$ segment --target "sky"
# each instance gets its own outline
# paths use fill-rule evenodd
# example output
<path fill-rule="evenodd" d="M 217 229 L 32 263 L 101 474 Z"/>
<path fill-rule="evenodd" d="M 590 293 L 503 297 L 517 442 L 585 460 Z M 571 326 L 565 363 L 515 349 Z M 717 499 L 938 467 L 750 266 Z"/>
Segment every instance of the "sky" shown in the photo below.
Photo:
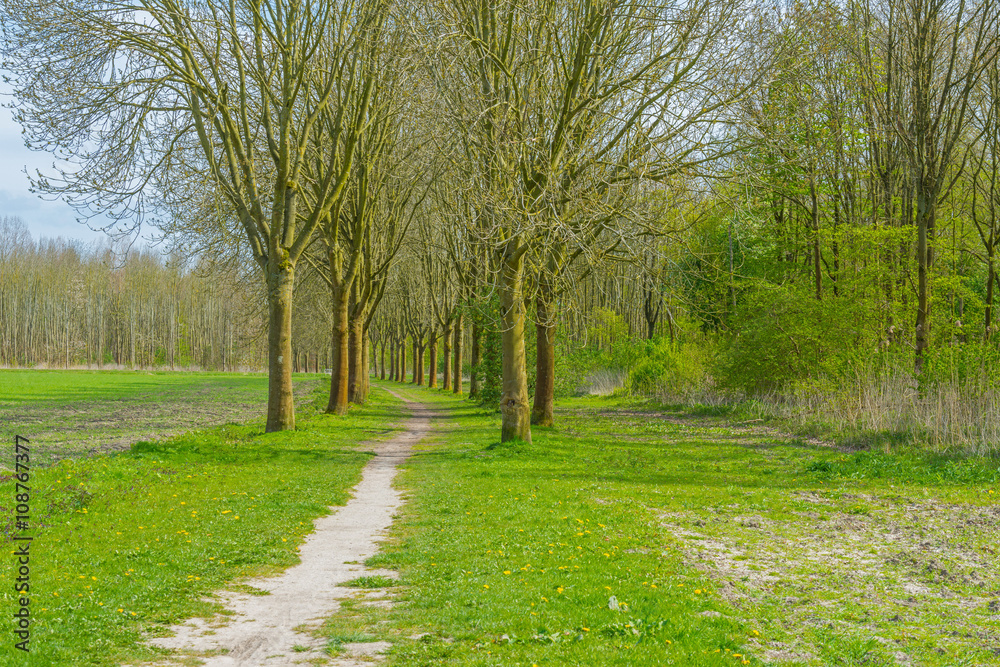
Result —
<path fill-rule="evenodd" d="M 10 87 L 0 80 L 0 101 L 5 105 L 0 110 L 0 216 L 18 216 L 24 221 L 36 241 L 41 237 L 60 237 L 88 242 L 104 238 L 104 233 L 90 230 L 86 225 L 77 222 L 77 214 L 69 205 L 61 201 L 48 201 L 32 193 L 25 169 L 32 173 L 37 169 L 48 170 L 54 161 L 51 154 L 28 150 L 23 143 L 20 126 L 13 120 L 11 110 L 7 107 L 11 101 Z"/>

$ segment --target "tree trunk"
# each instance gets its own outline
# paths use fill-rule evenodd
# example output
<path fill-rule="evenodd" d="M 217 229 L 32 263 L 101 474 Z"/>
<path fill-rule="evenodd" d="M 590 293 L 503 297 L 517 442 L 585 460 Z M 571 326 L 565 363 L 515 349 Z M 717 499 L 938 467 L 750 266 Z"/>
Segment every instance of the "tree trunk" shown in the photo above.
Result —
<path fill-rule="evenodd" d="M 984 340 L 989 341 L 992 336 L 992 329 L 994 294 L 994 289 L 996 274 L 994 252 L 992 245 L 989 250 L 988 259 L 988 275 L 985 307 L 984 320 Z"/>
<path fill-rule="evenodd" d="M 917 310 L 915 326 L 915 371 L 919 376 L 923 367 L 925 351 L 929 343 L 929 272 L 931 268 L 933 257 L 928 241 L 934 230 L 934 206 L 927 194 L 918 185 L 917 204 L 917 249 L 918 281 Z"/>
<path fill-rule="evenodd" d="M 470 398 L 478 398 L 480 392 L 478 367 L 480 363 L 480 346 L 481 330 L 477 320 L 473 318 L 472 333 L 471 356 L 470 391 L 469 394 Z"/>
<path fill-rule="evenodd" d="M 412 341 L 412 372 L 411 383 L 417 384 L 418 378 L 418 364 L 419 357 L 418 350 L 420 349 L 415 335 Z"/>
<path fill-rule="evenodd" d="M 371 375 L 370 368 L 370 360 L 372 355 L 369 332 L 365 327 L 362 336 L 362 361 L 360 377 L 361 377 L 363 402 L 366 402 L 370 392 L 370 379 Z"/>
<path fill-rule="evenodd" d="M 332 342 L 333 358 L 332 363 L 330 396 L 326 413 L 342 415 L 348 412 L 349 369 L 349 352 L 348 289 L 334 287 L 332 291 L 333 307 L 333 323 Z"/>
<path fill-rule="evenodd" d="M 536 301 L 536 382 L 534 400 L 531 416 L 531 424 L 544 427 L 553 426 L 554 389 L 555 339 L 556 325 L 554 309 L 552 305 L 551 290 L 543 284 L 539 288 L 539 292 Z"/>
<path fill-rule="evenodd" d="M 381 380 L 386 380 L 386 341 L 384 337 L 385 336 L 381 336 L 382 340 L 380 342 L 380 361 L 379 376 Z"/>
<path fill-rule="evenodd" d="M 399 375 L 398 382 L 406 382 L 406 339 L 404 338 L 400 345 L 400 352 Z"/>
<path fill-rule="evenodd" d="M 430 335 L 429 346 L 429 373 L 428 388 L 437 388 L 437 335 L 436 331 L 432 331 Z"/>
<path fill-rule="evenodd" d="M 501 442 L 516 440 L 530 442 L 530 412 L 528 400 L 524 331 L 525 323 L 525 307 L 523 297 L 523 275 L 522 262 L 520 256 L 516 259 L 505 258 L 502 270 L 500 287 L 501 315 L 503 327 L 502 336 L 502 390 L 500 402 L 500 410 L 502 415 Z"/>
<path fill-rule="evenodd" d="M 266 432 L 271 432 L 294 429 L 295 425 L 292 377 L 292 338 L 291 331 L 293 299 L 294 269 L 287 260 L 279 263 L 279 253 L 274 252 L 267 271 L 269 317 L 268 358 L 268 403 Z"/>
<path fill-rule="evenodd" d="M 417 374 L 417 379 L 416 384 L 423 387 L 425 376 L 425 364 L 424 366 L 425 345 L 420 345 L 416 356 Z"/>
<path fill-rule="evenodd" d="M 443 388 L 446 392 L 452 388 L 452 370 L 451 366 L 452 338 L 452 332 L 453 328 L 450 322 L 444 329 L 443 342 L 443 349 L 444 371 Z"/>
<path fill-rule="evenodd" d="M 657 324 L 662 306 L 662 298 L 658 292 L 648 288 L 644 288 L 644 295 L 643 312 L 647 327 L 647 335 L 645 339 L 650 340 L 654 337 L 656 324 Z M 654 294 L 658 298 L 654 304 Z"/>
<path fill-rule="evenodd" d="M 366 402 L 367 396 L 366 386 L 365 341 L 364 322 L 365 318 L 363 311 L 355 317 L 349 324 L 350 332 L 349 336 L 350 346 L 349 381 L 348 398 L 351 403 L 362 405 Z"/>
<path fill-rule="evenodd" d="M 453 393 L 461 395 L 463 380 L 462 376 L 463 356 L 464 314 L 459 312 L 456 319 L 454 330 L 454 363 L 452 383 L 453 389 Z"/>
<path fill-rule="evenodd" d="M 818 198 L 815 177 L 811 175 L 809 184 L 811 201 L 810 224 L 813 234 L 813 267 L 815 296 L 816 300 L 821 300 L 822 296 L 821 250 L 820 245 L 819 214 Z"/>

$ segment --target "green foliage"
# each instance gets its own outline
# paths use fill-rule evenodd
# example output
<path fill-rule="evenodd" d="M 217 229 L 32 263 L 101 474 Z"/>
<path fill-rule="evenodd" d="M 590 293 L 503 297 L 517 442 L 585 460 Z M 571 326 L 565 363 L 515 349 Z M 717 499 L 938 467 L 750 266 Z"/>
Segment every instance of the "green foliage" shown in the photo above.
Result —
<path fill-rule="evenodd" d="M 478 323 L 481 330 L 480 353 L 479 363 L 473 368 L 479 379 L 479 395 L 476 397 L 483 406 L 493 408 L 498 407 L 502 389 L 502 351 L 499 297 L 493 292 L 488 297 L 476 299 L 466 307 L 470 318 Z"/>
<path fill-rule="evenodd" d="M 628 388 L 633 394 L 650 395 L 663 392 L 680 393 L 695 386 L 704 379 L 705 369 L 704 350 L 692 344 L 682 345 L 663 337 L 646 341 L 636 346 L 638 353 L 629 371 L 628 380 Z"/>
<path fill-rule="evenodd" d="M 927 352 L 924 373 L 927 381 L 937 383 L 955 383 L 961 385 L 971 385 L 980 390 L 1000 388 L 1000 376 L 995 371 L 1000 365 L 1000 350 L 992 344 L 975 341 L 932 348 Z"/>
<path fill-rule="evenodd" d="M 738 325 L 734 335 L 723 338 L 715 369 L 715 377 L 721 386 L 738 389 L 754 394 L 784 390 L 797 380 L 838 374 L 848 360 L 870 348 L 873 341 L 862 325 L 871 315 L 865 303 L 831 297 L 818 301 L 810 287 L 801 283 L 776 285 L 759 281 L 745 293 L 734 320 Z"/>
<path fill-rule="evenodd" d="M 556 397 L 563 397 L 576 396 L 581 393 L 581 389 L 587 385 L 589 375 L 595 370 L 611 368 L 614 364 L 611 352 L 593 347 L 585 347 L 574 349 L 570 353 L 565 353 L 565 340 L 556 346 L 555 373 L 555 383 L 554 392 Z"/>

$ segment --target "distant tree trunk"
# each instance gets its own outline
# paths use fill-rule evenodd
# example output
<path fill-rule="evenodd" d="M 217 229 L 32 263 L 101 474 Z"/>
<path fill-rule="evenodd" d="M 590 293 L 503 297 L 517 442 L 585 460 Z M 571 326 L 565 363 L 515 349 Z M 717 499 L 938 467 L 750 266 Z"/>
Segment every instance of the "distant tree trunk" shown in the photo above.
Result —
<path fill-rule="evenodd" d="M 996 277 L 995 262 L 995 251 L 992 245 L 988 250 L 988 273 L 984 319 L 984 340 L 989 341 L 992 336 L 992 330 L 994 295 L 994 289 Z"/>
<path fill-rule="evenodd" d="M 416 384 L 418 380 L 419 352 L 418 354 L 419 346 L 415 335 L 412 342 L 412 374 L 411 383 Z"/>
<path fill-rule="evenodd" d="M 647 340 L 653 339 L 655 328 L 660 316 L 662 307 L 662 299 L 657 291 L 650 288 L 644 288 L 643 314 L 647 325 Z"/>
<path fill-rule="evenodd" d="M 380 367 L 379 371 L 381 380 L 386 380 L 386 340 L 384 336 L 385 335 L 381 335 L 380 346 Z"/>
<path fill-rule="evenodd" d="M 269 360 L 268 399 L 268 410 L 265 432 L 295 429 L 293 390 L 291 368 L 292 350 L 291 346 L 292 302 L 294 279 L 294 267 L 287 262 L 278 263 L 278 253 L 273 253 L 274 257 L 270 261 L 267 273 L 269 312 L 268 354 Z"/>
<path fill-rule="evenodd" d="M 553 295 L 546 282 L 541 281 L 536 299 L 536 377 L 534 401 L 531 416 L 531 424 L 544 427 L 553 426 L 554 393 L 555 347 L 556 321 L 552 306 Z"/>
<path fill-rule="evenodd" d="M 477 318 L 473 318 L 472 328 L 471 357 L 470 390 L 469 394 L 470 398 L 478 398 L 480 394 L 479 372 L 480 356 L 480 347 L 481 329 Z"/>
<path fill-rule="evenodd" d="M 401 342 L 399 347 L 400 353 L 399 375 L 398 382 L 406 382 L 406 339 L 404 338 Z"/>
<path fill-rule="evenodd" d="M 816 300 L 821 300 L 822 296 L 821 248 L 820 245 L 819 212 L 818 196 L 814 174 L 811 173 L 809 183 L 811 204 L 810 213 L 810 224 L 813 235 L 813 265 L 815 296 Z"/>
<path fill-rule="evenodd" d="M 429 344 L 429 373 L 428 388 L 437 388 L 437 334 L 435 330 L 430 333 Z"/>
<path fill-rule="evenodd" d="M 362 338 L 362 357 L 361 380 L 363 384 L 363 395 L 366 402 L 370 392 L 370 378 L 371 376 L 370 361 L 372 354 L 369 331 L 365 328 Z"/>
<path fill-rule="evenodd" d="M 927 240 L 933 237 L 935 228 L 936 204 L 918 185 L 917 202 L 917 257 L 918 279 L 917 308 L 915 327 L 915 370 L 918 374 L 922 371 L 925 352 L 929 342 L 929 273 L 933 265 L 933 251 Z"/>
<path fill-rule="evenodd" d="M 454 363 L 452 383 L 453 389 L 453 393 L 461 395 L 463 380 L 462 374 L 463 356 L 464 318 L 463 313 L 459 312 L 456 318 L 454 329 Z"/>
<path fill-rule="evenodd" d="M 444 368 L 443 389 L 448 392 L 452 387 L 452 370 L 450 365 L 452 348 L 452 335 L 453 327 L 450 321 L 445 328 L 443 338 L 443 350 Z"/>

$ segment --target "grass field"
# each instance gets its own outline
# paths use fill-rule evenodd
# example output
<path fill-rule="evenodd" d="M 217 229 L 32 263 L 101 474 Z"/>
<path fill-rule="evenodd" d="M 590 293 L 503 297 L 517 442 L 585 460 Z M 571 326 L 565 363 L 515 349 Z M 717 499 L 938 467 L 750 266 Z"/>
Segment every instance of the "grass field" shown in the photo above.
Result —
<path fill-rule="evenodd" d="M 401 578 L 359 577 L 351 586 L 389 589 L 399 603 L 390 609 L 349 600 L 322 628 L 333 656 L 348 642 L 390 640 L 389 665 L 941 665 L 1000 665 L 999 461 L 836 449 L 716 415 L 683 413 L 624 399 L 575 399 L 558 402 L 555 429 L 535 429 L 533 444 L 498 444 L 499 417 L 444 392 L 389 383 L 390 388 L 436 409 L 435 430 L 408 461 L 398 482 L 410 497 L 383 552 L 368 564 L 400 571 Z M 390 436 L 403 413 L 399 401 L 377 386 L 370 404 L 343 418 L 321 415 L 322 387 L 300 404 L 300 431 L 264 435 L 262 414 L 247 424 L 227 424 L 132 446 L 129 451 L 79 457 L 51 447 L 59 462 L 32 471 L 32 665 L 133 665 L 162 655 L 141 642 L 184 618 L 218 612 L 206 595 L 296 562 L 296 547 L 327 505 L 343 503 L 369 455 L 357 444 Z M 52 373 L 13 393 L 1 372 L 0 408 L 28 415 L 44 407 L 89 406 L 96 411 L 119 402 L 156 407 L 160 398 L 183 404 L 213 402 L 225 409 L 227 398 L 255 393 L 263 380 L 256 376 L 95 374 L 75 389 L 80 375 Z M 0 525 L 12 536 L 13 481 L 6 475 L 0 485 Z M 13 609 L 12 562 L 6 558 L 0 568 L 2 609 Z M 0 646 L 0 664 L 25 664 L 8 637 Z M 79 433 L 100 436 L 90 417 L 81 412 Z M 39 434 L 56 427 L 42 414 Z"/>
<path fill-rule="evenodd" d="M 0 370 L 0 437 L 7 442 L 16 433 L 33 440 L 37 463 L 50 463 L 61 458 L 124 449 L 139 440 L 169 437 L 192 429 L 232 422 L 244 422 L 260 418 L 266 411 L 267 378 L 264 374 L 124 371 Z M 301 405 L 322 379 L 315 374 L 296 374 L 295 379 L 297 399 Z"/>
<path fill-rule="evenodd" d="M 401 569 L 400 604 L 393 612 L 354 606 L 327 625 L 334 646 L 357 636 L 394 640 L 393 665 L 669 665 L 796 664 L 821 665 L 1000 665 L 1000 567 L 997 560 L 999 461 L 959 461 L 900 455 L 845 452 L 710 417 L 660 413 L 632 402 L 590 399 L 561 401 L 555 429 L 534 429 L 533 444 L 499 445 L 498 418 L 440 392 L 411 389 L 408 395 L 436 406 L 442 414 L 435 437 L 407 465 L 401 484 L 415 495 L 388 548 L 370 564 Z"/>
<path fill-rule="evenodd" d="M 246 577 L 271 572 L 296 562 L 296 547 L 328 505 L 343 504 L 369 456 L 358 444 L 389 436 L 400 415 L 398 400 L 377 389 L 369 406 L 342 418 L 329 417 L 304 404 L 300 413 L 300 429 L 293 433 L 263 434 L 263 418 L 246 425 L 228 424 L 158 441 L 136 443 L 128 452 L 66 458 L 53 465 L 35 467 L 31 474 L 31 607 L 33 620 L 29 661 L 13 647 L 10 621 L 5 620 L 0 665 L 113 665 L 155 658 L 159 653 L 142 643 L 142 637 L 162 633 L 166 626 L 194 615 L 207 615 L 219 610 L 203 600 L 209 593 Z M 129 383 L 126 376 L 88 378 L 89 387 L 68 394 L 85 397 L 88 404 L 128 400 L 130 386 L 154 403 L 153 395 L 198 396 L 208 385 L 215 393 L 230 382 L 239 391 L 250 392 L 261 379 L 227 376 L 185 377 L 171 374 Z M 14 482 L 7 474 L 0 485 L 0 523 L 6 540 L 14 533 Z M 12 557 L 0 563 L 0 609 L 14 610 Z M 33 385 L 34 399 L 62 405 L 57 374 Z M 12 447 L 4 447 L 6 463 L 13 462 Z M 318 406 L 326 399 L 320 390 L 313 395 Z"/>

